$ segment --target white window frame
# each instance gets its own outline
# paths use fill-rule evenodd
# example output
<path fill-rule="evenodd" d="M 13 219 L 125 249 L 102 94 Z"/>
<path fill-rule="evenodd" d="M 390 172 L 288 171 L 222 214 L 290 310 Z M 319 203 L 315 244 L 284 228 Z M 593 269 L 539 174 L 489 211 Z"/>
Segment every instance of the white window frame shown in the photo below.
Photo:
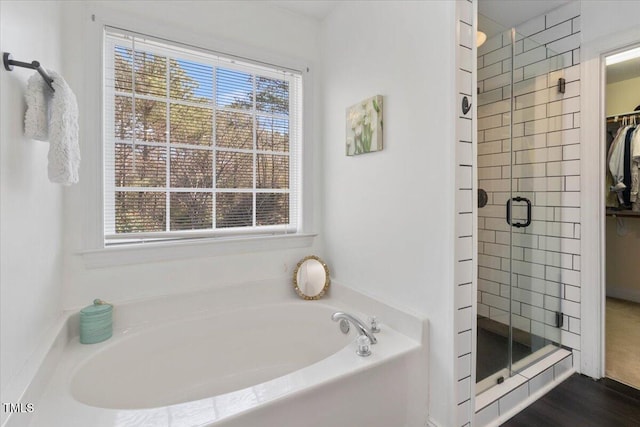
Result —
<path fill-rule="evenodd" d="M 96 7 L 90 10 L 91 20 L 86 23 L 87 39 L 85 45 L 86 96 L 84 100 L 87 106 L 84 129 L 80 129 L 83 137 L 97 142 L 88 144 L 83 154 L 84 172 L 81 184 L 86 210 L 81 254 L 86 268 L 93 268 L 156 261 L 263 251 L 311 247 L 315 238 L 313 215 L 314 186 L 309 178 L 313 176 L 313 161 L 311 149 L 313 137 L 312 129 L 313 105 L 312 101 L 313 75 L 312 69 L 306 61 L 286 57 L 261 49 L 226 41 L 217 41 L 208 36 L 174 28 L 169 28 L 138 20 L 107 9 Z M 218 52 L 224 56 L 241 58 L 245 61 L 267 64 L 275 64 L 279 67 L 302 72 L 302 94 L 301 137 L 303 143 L 299 144 L 298 191 L 298 217 L 297 232 L 289 234 L 268 235 L 262 234 L 255 235 L 245 234 L 239 236 L 232 233 L 221 237 L 159 241 L 149 241 L 134 245 L 105 246 L 104 241 L 104 149 L 103 145 L 105 116 L 103 97 L 105 61 L 104 36 L 106 27 L 119 28 L 188 46 L 197 46 L 205 51 Z"/>
<path fill-rule="evenodd" d="M 286 81 L 290 84 L 289 100 L 299 111 L 286 117 L 290 125 L 289 139 L 290 143 L 289 152 L 274 152 L 259 150 L 255 146 L 250 149 L 240 149 L 221 147 L 221 151 L 245 153 L 255 156 L 262 154 L 275 154 L 289 158 L 289 189 L 262 189 L 255 187 L 236 189 L 218 189 L 214 178 L 211 189 L 190 188 L 181 189 L 173 188 L 167 183 L 165 187 L 143 188 L 130 188 L 129 191 L 155 191 L 167 194 L 167 203 L 169 206 L 171 190 L 179 192 L 213 192 L 213 229 L 173 231 L 169 230 L 170 218 L 167 217 L 166 230 L 162 232 L 138 232 L 119 234 L 115 233 L 115 192 L 119 191 L 115 184 L 114 174 L 105 174 L 105 216 L 110 212 L 112 216 L 105 221 L 105 241 L 107 245 L 118 244 L 135 244 L 147 241 L 176 240 L 193 238 L 281 234 L 296 233 L 299 221 L 298 206 L 300 196 L 298 178 L 300 158 L 302 115 L 301 72 L 276 69 L 272 67 L 252 67 L 224 57 L 215 59 L 207 57 L 219 56 L 204 52 L 200 57 L 191 47 L 188 51 L 182 51 L 179 58 L 209 65 L 215 69 L 221 65 L 225 68 L 257 76 Z M 215 197 L 222 192 L 254 194 L 267 193 L 280 193 L 289 194 L 289 224 L 262 226 L 254 225 L 245 227 L 216 228 Z M 109 32 L 137 38 L 135 49 L 166 57 L 173 57 L 182 46 L 173 42 L 158 41 L 148 36 L 112 28 L 105 28 Z M 165 96 L 142 95 L 132 92 L 132 98 L 150 99 L 164 103 L 169 111 L 169 105 L 178 104 L 212 109 L 214 116 L 221 111 L 239 111 L 217 105 L 215 95 L 211 102 L 202 105 Z M 141 144 L 165 148 L 168 157 L 172 147 L 212 151 L 214 159 L 219 148 L 215 143 L 208 147 L 193 146 L 172 143 L 168 140 L 163 143 L 153 143 L 141 142 Z M 115 123 L 112 105 L 108 102 L 104 105 L 106 130 L 114 128 Z M 128 97 L 130 93 L 118 93 L 113 86 L 105 85 L 105 100 L 113 99 L 115 95 Z M 112 52 L 105 52 L 105 72 L 112 74 L 114 66 Z M 286 118 L 282 115 L 275 115 L 258 111 L 255 107 L 249 111 L 256 122 L 258 116 L 263 117 L 272 116 L 278 119 Z M 107 160 L 114 155 L 113 145 L 106 143 Z M 123 40 L 120 44 L 133 49 L 133 44 Z M 254 198 L 253 220 L 258 219 Z M 109 74 L 104 81 L 114 81 L 114 76 Z M 150 43 L 141 42 L 142 38 L 150 38 Z M 113 143 L 126 142 L 113 139 Z M 169 179 L 169 169 L 166 177 Z"/>

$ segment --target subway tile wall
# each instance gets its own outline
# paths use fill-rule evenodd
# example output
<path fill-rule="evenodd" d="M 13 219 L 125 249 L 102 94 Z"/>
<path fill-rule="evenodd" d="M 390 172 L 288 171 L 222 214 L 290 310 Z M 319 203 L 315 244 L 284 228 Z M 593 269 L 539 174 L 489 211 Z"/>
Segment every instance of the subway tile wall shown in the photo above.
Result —
<path fill-rule="evenodd" d="M 478 186 L 488 193 L 488 204 L 478 210 L 478 287 L 477 300 L 478 315 L 508 324 L 509 296 L 511 291 L 514 327 L 552 340 L 574 349 L 574 358 L 579 366 L 580 330 L 580 228 L 579 186 L 580 166 L 579 150 L 580 100 L 579 85 L 580 17 L 579 2 L 571 2 L 565 6 L 533 19 L 516 28 L 513 95 L 514 100 L 512 148 L 509 136 L 511 89 L 511 43 L 509 33 L 494 36 L 478 49 L 477 165 Z M 514 196 L 528 197 L 533 203 L 531 226 L 524 228 L 513 228 L 513 261 L 509 262 L 509 227 L 505 220 L 506 205 L 511 185 Z M 514 204 L 513 213 L 514 221 L 526 217 L 522 204 Z M 566 93 L 558 93 L 557 84 L 560 76 L 566 79 Z M 564 320 L 562 328 L 555 328 L 555 314 L 562 311 Z M 513 272 L 513 288 L 509 289 L 510 267 Z"/>
<path fill-rule="evenodd" d="M 455 369 L 457 385 L 455 394 L 457 407 L 456 418 L 456 426 L 470 426 L 474 415 L 475 366 L 472 354 L 476 307 L 474 299 L 473 285 L 475 278 L 474 264 L 475 252 L 475 232 L 473 212 L 474 196 L 474 170 L 473 166 L 476 156 L 473 141 L 475 133 L 474 112 L 473 108 L 465 114 L 462 110 L 462 101 L 465 96 L 470 104 L 475 104 L 473 60 L 476 56 L 475 43 L 474 11 L 477 6 L 473 0 L 456 0 L 456 46 L 457 50 L 456 61 L 457 82 L 456 86 L 458 111 L 456 121 L 456 197 L 455 206 L 456 210 L 455 277 L 455 328 L 457 335 L 455 343 Z"/>

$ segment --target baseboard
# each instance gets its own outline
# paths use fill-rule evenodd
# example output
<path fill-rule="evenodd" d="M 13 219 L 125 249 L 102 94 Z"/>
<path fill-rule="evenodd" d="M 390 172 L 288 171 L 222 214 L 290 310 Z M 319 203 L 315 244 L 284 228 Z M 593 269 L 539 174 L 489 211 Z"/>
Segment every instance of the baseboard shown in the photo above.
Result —
<path fill-rule="evenodd" d="M 625 288 L 607 286 L 606 291 L 606 296 L 608 297 L 640 303 L 640 290 Z"/>
<path fill-rule="evenodd" d="M 626 396 L 628 396 L 637 400 L 640 401 L 640 390 L 634 387 L 613 379 L 605 377 L 599 380 L 601 382 L 608 388 Z"/>

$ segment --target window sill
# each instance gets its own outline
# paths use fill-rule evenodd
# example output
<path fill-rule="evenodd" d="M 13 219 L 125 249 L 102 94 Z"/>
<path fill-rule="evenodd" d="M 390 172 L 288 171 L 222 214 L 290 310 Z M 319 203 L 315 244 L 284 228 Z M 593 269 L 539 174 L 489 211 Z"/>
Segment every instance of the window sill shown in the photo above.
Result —
<path fill-rule="evenodd" d="M 137 264 L 150 262 L 167 261 L 191 258 L 265 251 L 311 247 L 316 234 L 304 233 L 299 234 L 216 239 L 207 239 L 187 241 L 148 243 L 125 246 L 117 246 L 79 252 L 83 259 L 85 268 L 90 269 L 101 268 L 113 266 Z"/>

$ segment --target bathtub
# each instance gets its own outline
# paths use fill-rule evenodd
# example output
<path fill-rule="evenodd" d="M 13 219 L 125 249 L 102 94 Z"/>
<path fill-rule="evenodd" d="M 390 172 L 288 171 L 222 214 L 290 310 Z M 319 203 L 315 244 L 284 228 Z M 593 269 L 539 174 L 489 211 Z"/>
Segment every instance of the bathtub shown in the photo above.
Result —
<path fill-rule="evenodd" d="M 293 297 L 250 303 L 230 300 L 227 304 L 220 303 L 220 295 L 201 295 L 193 299 L 199 306 L 190 306 L 189 302 L 178 303 L 179 308 L 165 318 L 153 318 L 167 308 L 166 301 L 151 309 L 148 302 L 116 307 L 114 337 L 106 342 L 82 346 L 75 335 L 69 340 L 33 415 L 30 426 L 152 427 L 203 426 L 238 427 L 333 427 L 361 425 L 384 427 L 423 426 L 426 419 L 425 349 L 419 337 L 397 331 L 382 320 L 378 341 L 369 357 L 357 357 L 354 331 L 344 336 L 330 316 L 335 311 L 349 311 L 364 319 L 366 315 L 334 298 L 317 301 L 301 301 Z M 205 309 L 207 297 L 219 304 L 218 310 Z M 406 315 L 398 324 L 408 323 Z"/>

